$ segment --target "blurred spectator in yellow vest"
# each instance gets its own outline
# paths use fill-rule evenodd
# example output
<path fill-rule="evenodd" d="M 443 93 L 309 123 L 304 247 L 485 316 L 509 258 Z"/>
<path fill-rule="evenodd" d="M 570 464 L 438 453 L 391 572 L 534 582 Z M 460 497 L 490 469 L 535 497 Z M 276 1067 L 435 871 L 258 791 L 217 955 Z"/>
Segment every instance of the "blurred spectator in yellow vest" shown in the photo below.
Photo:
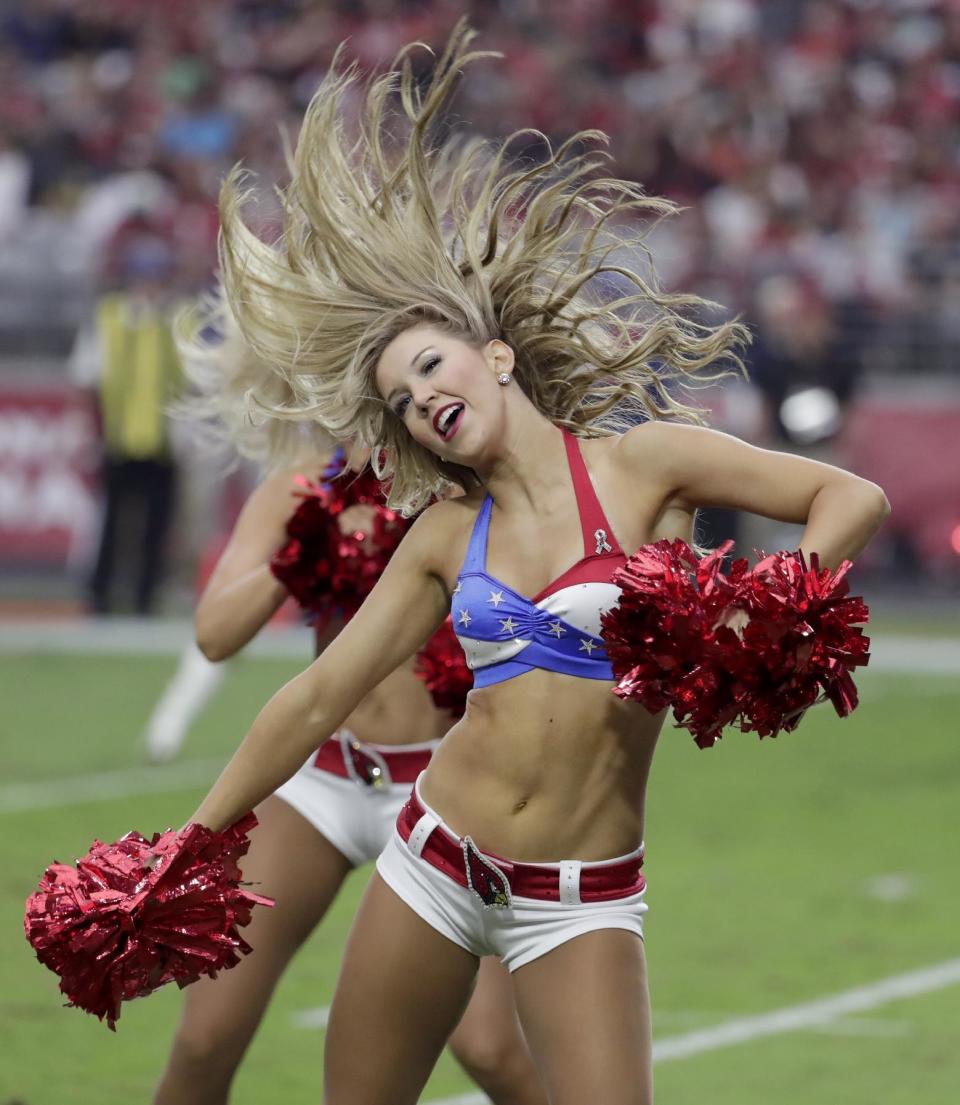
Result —
<path fill-rule="evenodd" d="M 103 517 L 96 562 L 88 584 L 92 612 L 105 615 L 115 609 L 115 583 L 122 572 L 133 586 L 133 609 L 141 615 L 151 613 L 164 567 L 167 540 L 174 504 L 176 471 L 168 429 L 167 409 L 180 387 L 181 368 L 173 337 L 173 320 L 178 306 L 173 292 L 174 260 L 171 248 L 162 238 L 143 234 L 126 243 L 115 272 L 121 287 L 99 297 L 91 324 L 79 333 L 71 359 L 73 380 L 97 394 L 103 446 L 102 469 Z"/>

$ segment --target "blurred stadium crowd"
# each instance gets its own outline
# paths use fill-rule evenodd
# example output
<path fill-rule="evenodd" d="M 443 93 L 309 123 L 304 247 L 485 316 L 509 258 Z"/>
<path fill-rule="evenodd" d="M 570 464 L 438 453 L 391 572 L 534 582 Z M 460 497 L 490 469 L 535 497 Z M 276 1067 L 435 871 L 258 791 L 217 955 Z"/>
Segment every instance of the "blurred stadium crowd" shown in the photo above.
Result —
<path fill-rule="evenodd" d="M 5 5 L 0 48 L 0 342 L 57 342 L 77 323 L 91 273 L 108 270 L 132 221 L 146 222 L 175 249 L 180 280 L 188 287 L 204 281 L 211 267 L 216 233 L 214 199 L 223 170 L 239 159 L 268 179 L 283 178 L 280 125 L 295 134 L 304 106 L 343 38 L 364 66 L 380 66 L 411 38 L 437 43 L 464 10 L 484 33 L 481 44 L 505 53 L 504 63 L 476 70 L 465 83 L 459 111 L 469 127 L 497 135 L 529 124 L 556 138 L 590 126 L 610 132 L 621 173 L 691 207 L 658 244 L 658 260 L 670 283 L 696 287 L 731 307 L 772 320 L 801 314 L 868 340 L 890 370 L 947 367 L 960 329 L 955 304 L 960 286 L 960 4 L 930 0 L 660 0 L 506 0 L 474 3 L 373 0 L 320 3 L 304 0 L 33 0 Z"/>
<path fill-rule="evenodd" d="M 284 179 L 283 130 L 295 137 L 304 108 L 342 40 L 364 68 L 381 67 L 414 38 L 439 46 L 458 17 L 466 13 L 481 32 L 479 46 L 503 52 L 504 61 L 475 68 L 464 81 L 453 124 L 496 136 L 530 125 L 559 140 L 582 127 L 609 132 L 618 172 L 685 206 L 683 215 L 656 229 L 651 242 L 663 282 L 699 292 L 744 315 L 757 334 L 749 359 L 758 413 L 752 423 L 739 409 L 718 420 L 744 437 L 809 447 L 838 433 L 852 397 L 865 379 L 939 378 L 954 390 L 960 331 L 960 4 L 954 0 L 179 0 L 8 0 L 0 8 L 0 357 L 5 367 L 64 366 L 98 294 L 144 279 L 162 280 L 169 295 L 181 299 L 208 285 L 216 262 L 217 191 L 225 170 L 239 160 L 267 183 Z M 874 415 L 840 459 L 889 486 L 890 458 L 876 450 Z M 953 564 L 960 553 L 959 500 L 918 541 Z M 904 531 L 921 526 L 930 506 L 904 484 Z M 907 450 L 932 440 L 929 420 L 910 429 L 894 414 Z M 257 213 L 267 235 L 277 216 L 268 197 Z M 935 431 L 952 442 L 957 436 L 955 414 Z"/>

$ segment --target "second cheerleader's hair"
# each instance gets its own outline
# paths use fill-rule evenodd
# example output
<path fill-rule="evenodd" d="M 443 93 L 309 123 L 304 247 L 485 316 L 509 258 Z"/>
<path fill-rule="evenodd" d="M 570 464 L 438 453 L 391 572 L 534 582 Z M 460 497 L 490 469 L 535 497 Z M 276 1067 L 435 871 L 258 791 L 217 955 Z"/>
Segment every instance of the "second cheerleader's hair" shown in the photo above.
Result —
<path fill-rule="evenodd" d="M 441 112 L 465 66 L 486 55 L 469 51 L 474 34 L 461 22 L 422 89 L 410 61 L 417 44 L 402 51 L 393 69 L 368 84 L 355 137 L 347 138 L 345 120 L 357 97 L 357 66 L 341 67 L 339 53 L 308 108 L 293 157 L 291 182 L 285 191 L 283 236 L 275 246 L 261 242 L 243 221 L 244 189 L 236 170 L 221 193 L 221 267 L 231 308 L 252 351 L 286 380 L 290 394 L 275 405 L 265 392 L 251 392 L 251 401 L 279 419 L 318 420 L 337 437 L 354 437 L 372 447 L 377 474 L 390 479 L 390 504 L 411 513 L 452 482 L 469 487 L 473 475 L 448 464 L 416 442 L 377 394 L 374 375 L 379 357 L 393 338 L 414 324 L 428 323 L 478 346 L 499 337 L 515 352 L 515 380 L 546 418 L 583 436 L 621 432 L 645 417 L 701 422 L 700 410 L 677 397 L 687 388 L 743 369 L 737 351 L 748 331 L 734 320 L 710 326 L 693 317 L 715 306 L 696 296 L 666 293 L 657 287 L 644 238 L 648 227 L 676 209 L 669 201 L 645 196 L 639 185 L 601 174 L 608 162 L 602 132 L 582 131 L 553 151 L 542 134 L 522 130 L 497 146 L 479 138 L 440 140 Z M 547 142 L 547 156 L 538 162 L 511 159 L 517 140 Z"/>
<path fill-rule="evenodd" d="M 177 346 L 189 388 L 173 406 L 172 413 L 201 427 L 201 436 L 214 447 L 225 446 L 235 455 L 255 462 L 262 470 L 269 471 L 312 461 L 329 451 L 332 444 L 330 436 L 316 421 L 294 421 L 270 413 L 290 405 L 293 390 L 283 375 L 269 369 L 253 352 L 242 336 L 221 288 L 179 316 L 176 334 Z"/>

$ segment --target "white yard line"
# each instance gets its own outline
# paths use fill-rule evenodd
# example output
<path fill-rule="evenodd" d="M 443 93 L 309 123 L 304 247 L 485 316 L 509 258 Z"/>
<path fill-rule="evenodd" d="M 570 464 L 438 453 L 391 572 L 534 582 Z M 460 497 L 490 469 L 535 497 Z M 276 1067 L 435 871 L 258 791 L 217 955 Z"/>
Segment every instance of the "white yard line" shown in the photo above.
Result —
<path fill-rule="evenodd" d="M 891 1002 L 960 984 L 960 959 L 953 959 L 928 968 L 889 977 L 868 985 L 761 1015 L 734 1019 L 712 1027 L 654 1042 L 654 1061 L 677 1059 L 774 1035 L 822 1026 L 838 1018 L 875 1009 Z"/>
<path fill-rule="evenodd" d="M 116 617 L 105 619 L 71 619 L 44 621 L 28 620 L 0 620 L 0 654 L 14 655 L 33 654 L 77 654 L 93 656 L 165 656 L 178 655 L 194 638 L 192 622 L 185 619 L 152 619 L 129 617 Z M 308 662 L 313 652 L 312 630 L 298 625 L 270 626 L 256 637 L 244 651 L 244 655 L 293 658 Z"/>
<path fill-rule="evenodd" d="M 0 621 L 0 654 L 57 653 L 76 653 L 88 655 L 177 655 L 192 639 L 192 626 L 188 620 L 117 618 L 86 621 L 75 619 L 44 621 L 17 619 Z M 871 659 L 867 671 L 894 671 L 938 675 L 960 674 L 960 641 L 955 637 L 900 636 L 883 634 L 872 636 Z M 244 651 L 245 655 L 280 657 L 307 661 L 312 653 L 311 630 L 298 626 L 275 626 L 260 634 Z"/>
<path fill-rule="evenodd" d="M 423 1102 L 422 1105 L 491 1105 L 490 1099 L 481 1093 L 474 1092 L 466 1094 Z"/>
<path fill-rule="evenodd" d="M 738 1018 L 704 1029 L 655 1040 L 653 1046 L 654 1063 L 685 1058 L 775 1035 L 807 1029 L 819 1029 L 839 1018 L 876 1009 L 891 1002 L 939 990 L 960 983 L 960 959 L 952 959 L 927 968 L 889 977 L 868 985 L 757 1016 Z M 432 1100 L 423 1105 L 490 1105 L 484 1094 L 469 1094 Z"/>
<path fill-rule="evenodd" d="M 290 1022 L 294 1027 L 304 1029 L 322 1029 L 327 1027 L 330 1010 L 330 1006 L 322 1006 L 305 1009 L 295 1013 L 290 1017 Z"/>
<path fill-rule="evenodd" d="M 15 813 L 115 799 L 123 799 L 143 794 L 171 792 L 209 785 L 227 761 L 223 758 L 195 760 L 165 765 L 139 767 L 54 779 L 0 785 L 0 813 Z"/>
<path fill-rule="evenodd" d="M 913 1028 L 910 1022 L 877 1018 L 864 1018 L 844 1017 L 811 1027 L 809 1031 L 824 1035 L 884 1038 L 903 1038 L 912 1034 Z"/>

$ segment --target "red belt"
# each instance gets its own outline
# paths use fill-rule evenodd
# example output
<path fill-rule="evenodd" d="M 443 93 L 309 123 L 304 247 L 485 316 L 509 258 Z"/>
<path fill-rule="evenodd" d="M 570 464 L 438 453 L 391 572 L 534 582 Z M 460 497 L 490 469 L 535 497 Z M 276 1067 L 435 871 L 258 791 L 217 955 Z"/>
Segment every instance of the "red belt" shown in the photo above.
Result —
<path fill-rule="evenodd" d="M 492 854 L 479 851 L 469 837 L 461 839 L 452 836 L 438 825 L 428 836 L 420 854 L 422 858 L 462 886 L 473 890 L 487 906 L 508 906 L 511 895 L 549 901 L 560 901 L 560 865 L 542 865 L 507 860 Z M 597 865 L 583 864 L 579 872 L 579 897 L 581 902 L 614 900 L 639 893 L 646 887 L 642 871 L 643 853 L 621 861 Z M 398 816 L 397 830 L 406 843 L 420 818 L 427 812 L 414 791 Z"/>
<path fill-rule="evenodd" d="M 361 743 L 349 733 L 342 733 L 332 737 L 321 745 L 312 762 L 313 767 L 354 781 L 361 785 L 380 789 L 391 784 L 412 784 L 429 763 L 434 750 L 431 746 L 412 749 L 400 747 L 392 749 L 381 746 L 376 748 Z"/>

